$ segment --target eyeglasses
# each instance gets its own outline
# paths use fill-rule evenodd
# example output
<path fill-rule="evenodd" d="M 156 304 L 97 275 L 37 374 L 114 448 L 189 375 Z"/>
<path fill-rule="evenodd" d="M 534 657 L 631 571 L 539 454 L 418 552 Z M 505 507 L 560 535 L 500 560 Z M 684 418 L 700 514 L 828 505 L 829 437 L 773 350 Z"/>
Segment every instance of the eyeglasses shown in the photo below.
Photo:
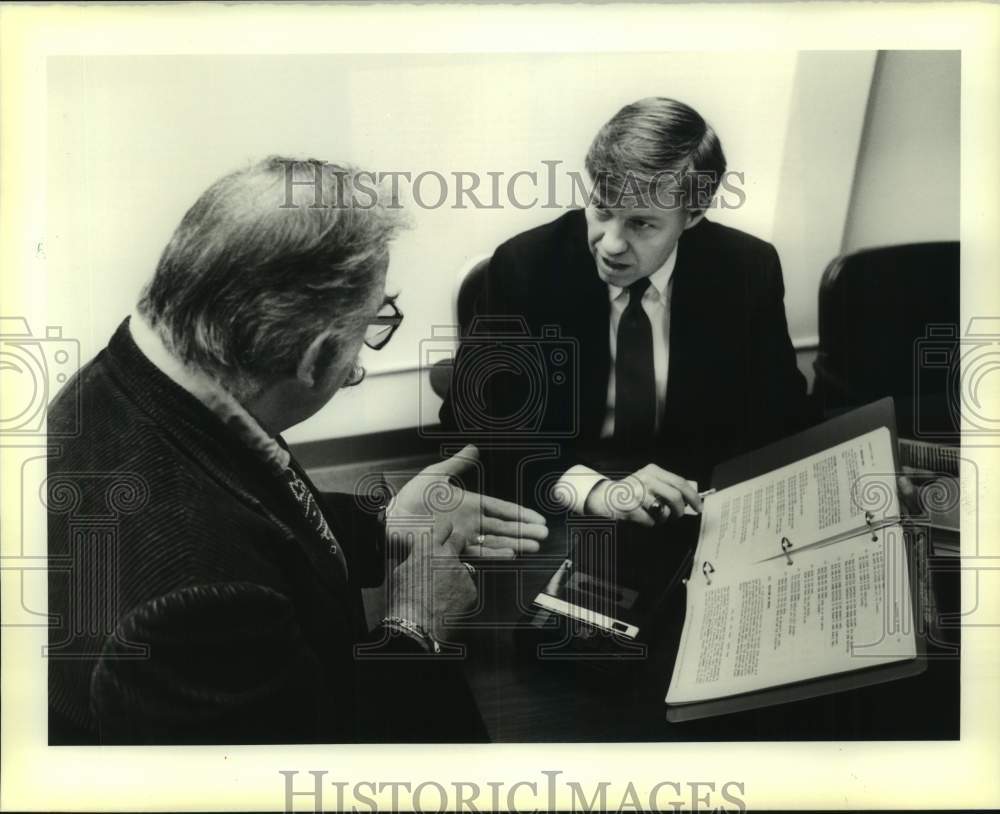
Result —
<path fill-rule="evenodd" d="M 364 340 L 365 345 L 373 350 L 380 350 L 387 344 L 403 320 L 403 314 L 397 307 L 393 298 L 387 297 L 376 316 L 372 319 L 367 328 Z"/>
<path fill-rule="evenodd" d="M 403 315 L 396 305 L 394 298 L 387 297 L 376 316 L 370 322 L 365 332 L 364 344 L 371 349 L 377 351 L 385 347 L 403 320 Z M 353 387 L 358 385 L 364 380 L 366 373 L 365 367 L 356 363 L 341 387 Z"/>

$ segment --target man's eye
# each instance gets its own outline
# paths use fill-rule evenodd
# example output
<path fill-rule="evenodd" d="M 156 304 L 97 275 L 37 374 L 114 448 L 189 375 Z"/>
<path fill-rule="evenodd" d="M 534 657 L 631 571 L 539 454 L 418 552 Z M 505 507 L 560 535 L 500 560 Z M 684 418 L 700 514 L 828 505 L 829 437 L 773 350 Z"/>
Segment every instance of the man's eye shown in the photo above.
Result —
<path fill-rule="evenodd" d="M 630 222 L 631 227 L 639 231 L 644 230 L 652 227 L 652 224 L 648 222 L 639 220 L 634 220 Z"/>

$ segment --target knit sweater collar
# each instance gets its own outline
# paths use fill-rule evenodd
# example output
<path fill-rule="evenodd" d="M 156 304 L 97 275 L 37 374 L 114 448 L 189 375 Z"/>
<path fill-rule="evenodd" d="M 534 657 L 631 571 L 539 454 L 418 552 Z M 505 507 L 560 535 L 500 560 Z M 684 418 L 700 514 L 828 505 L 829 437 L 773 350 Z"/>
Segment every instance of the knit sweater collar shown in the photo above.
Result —
<path fill-rule="evenodd" d="M 248 444 L 234 427 L 155 365 L 138 347 L 131 334 L 130 319 L 126 318 L 119 326 L 102 354 L 110 372 L 125 394 L 161 428 L 173 435 L 184 448 L 208 467 L 236 483 L 255 478 L 254 472 L 277 474 L 276 459 L 269 463 Z M 287 448 L 282 438 L 278 436 L 271 439 L 287 453 Z"/>
<path fill-rule="evenodd" d="M 256 455 L 269 466 L 277 470 L 284 470 L 289 464 L 290 454 L 264 430 L 256 419 L 220 383 L 204 372 L 184 363 L 171 352 L 157 330 L 150 326 L 142 316 L 134 312 L 128 320 L 129 333 L 137 348 L 149 362 L 174 383 L 192 395 L 220 419 Z"/>

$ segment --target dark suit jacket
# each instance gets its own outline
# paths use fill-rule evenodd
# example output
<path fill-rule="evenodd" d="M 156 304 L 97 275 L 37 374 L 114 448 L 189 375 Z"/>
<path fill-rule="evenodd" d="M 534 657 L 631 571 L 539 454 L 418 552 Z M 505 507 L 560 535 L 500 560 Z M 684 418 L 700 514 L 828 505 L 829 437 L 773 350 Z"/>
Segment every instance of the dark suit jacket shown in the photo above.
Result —
<path fill-rule="evenodd" d="M 105 349 L 79 373 L 82 433 L 51 450 L 48 465 L 50 646 L 49 663 L 50 743 L 226 743 L 471 740 L 483 737 L 480 719 L 456 664 L 421 656 L 419 645 L 404 637 L 393 638 L 380 651 L 390 659 L 359 659 L 354 646 L 383 639 L 383 630 L 367 631 L 359 587 L 380 584 L 383 578 L 383 528 L 372 511 L 360 511 L 353 495 L 316 495 L 349 564 L 349 576 L 305 518 L 286 483 L 245 446 L 212 412 L 155 368 L 134 345 L 125 322 Z M 73 425 L 71 387 L 52 404 L 49 432 Z"/>
<path fill-rule="evenodd" d="M 486 456 L 494 478 L 492 487 L 530 500 L 539 494 L 522 479 L 545 479 L 541 473 L 527 474 L 533 464 L 523 464 L 519 489 L 511 490 L 510 471 L 530 453 L 503 451 L 513 443 L 556 444 L 561 454 L 549 469 L 580 462 L 627 470 L 652 461 L 705 485 L 715 464 L 801 428 L 806 421 L 806 389 L 788 333 L 783 303 L 784 288 L 778 255 L 772 245 L 735 229 L 704 220 L 681 235 L 673 274 L 666 402 L 658 436 L 642 449 L 626 450 L 598 439 L 605 413 L 610 364 L 608 288 L 599 277 L 587 243 L 584 211 L 576 210 L 506 241 L 494 253 L 476 307 L 477 321 L 463 328 L 465 334 L 441 417 L 443 427 L 493 449 Z M 523 317 L 532 342 L 512 338 L 513 325 L 493 318 L 506 315 Z M 577 356 L 575 373 L 554 350 L 566 347 Z M 526 361 L 525 343 L 538 348 L 533 365 Z"/>

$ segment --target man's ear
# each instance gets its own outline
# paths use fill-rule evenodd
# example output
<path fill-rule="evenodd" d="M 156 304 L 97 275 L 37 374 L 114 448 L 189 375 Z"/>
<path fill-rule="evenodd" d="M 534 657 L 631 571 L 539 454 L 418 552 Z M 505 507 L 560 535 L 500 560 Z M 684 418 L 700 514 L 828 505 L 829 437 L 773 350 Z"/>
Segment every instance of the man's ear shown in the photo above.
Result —
<path fill-rule="evenodd" d="M 312 389 L 322 377 L 325 369 L 330 362 L 330 356 L 328 342 L 332 336 L 332 329 L 327 329 L 315 337 L 305 351 L 297 368 L 296 377 L 299 382 Z"/>
<path fill-rule="evenodd" d="M 704 211 L 696 213 L 687 212 L 687 221 L 684 228 L 686 230 L 691 228 L 699 223 L 703 219 L 705 215 Z"/>

